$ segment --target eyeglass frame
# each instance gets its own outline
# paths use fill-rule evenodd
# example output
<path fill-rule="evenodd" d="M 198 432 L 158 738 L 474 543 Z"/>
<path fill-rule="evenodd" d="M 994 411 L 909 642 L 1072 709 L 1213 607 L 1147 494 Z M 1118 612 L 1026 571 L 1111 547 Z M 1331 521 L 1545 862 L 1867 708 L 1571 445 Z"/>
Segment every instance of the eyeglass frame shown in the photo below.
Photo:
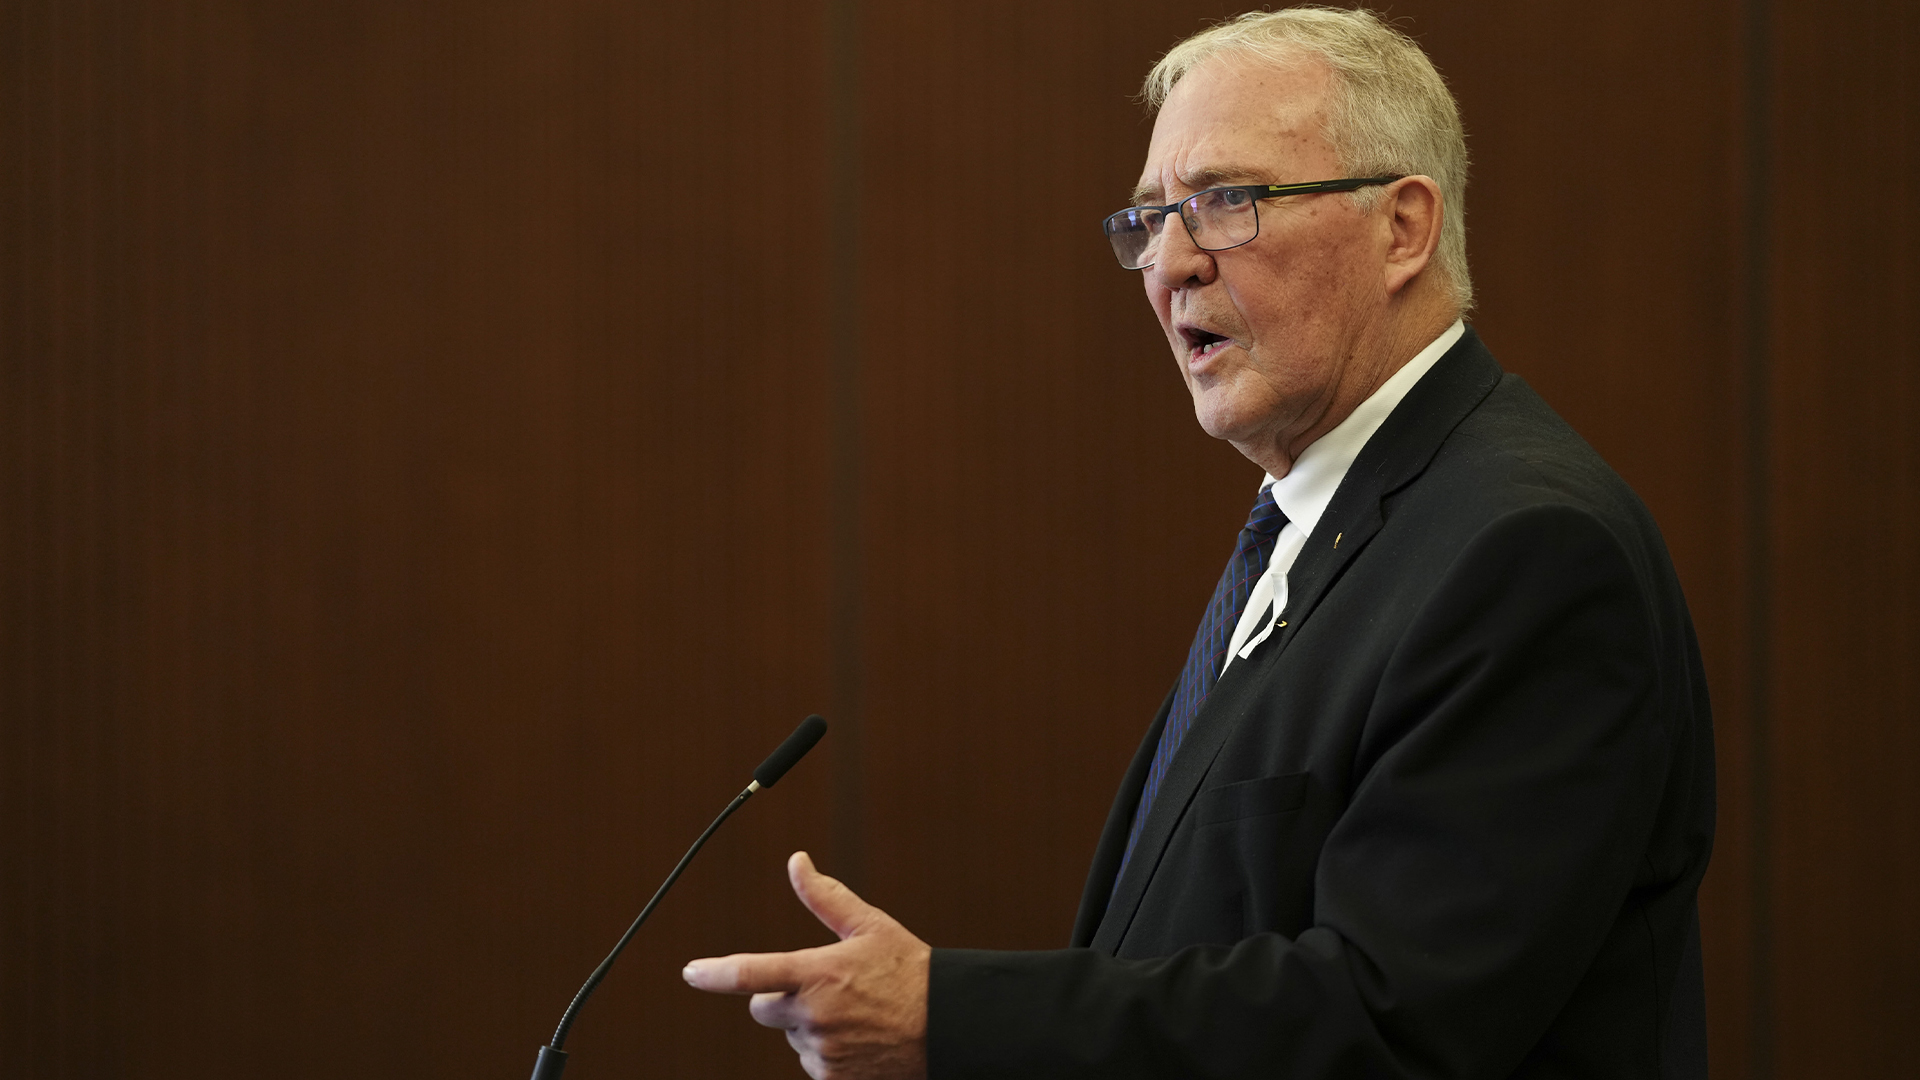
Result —
<path fill-rule="evenodd" d="M 1259 219 L 1257 203 L 1264 199 L 1311 193 L 1352 191 L 1363 187 L 1394 183 L 1406 177 L 1394 175 L 1363 178 L 1350 178 L 1278 185 L 1272 184 L 1231 185 L 1207 189 L 1184 197 L 1176 202 L 1160 206 L 1142 205 L 1128 207 L 1102 218 L 1102 231 L 1111 244 L 1115 233 L 1107 226 L 1124 215 L 1144 211 L 1159 211 L 1163 219 L 1171 210 L 1181 220 L 1196 248 L 1203 251 L 1223 251 L 1248 244 L 1259 235 Z M 1229 191 L 1243 191 L 1252 196 L 1254 212 L 1254 233 L 1246 239 L 1218 247 L 1205 247 L 1194 235 L 1194 228 L 1181 207 L 1203 196 Z M 1115 256 L 1127 270 L 1142 270 L 1152 267 L 1155 263 L 1149 262 L 1136 266 L 1127 266 L 1116 249 Z"/>

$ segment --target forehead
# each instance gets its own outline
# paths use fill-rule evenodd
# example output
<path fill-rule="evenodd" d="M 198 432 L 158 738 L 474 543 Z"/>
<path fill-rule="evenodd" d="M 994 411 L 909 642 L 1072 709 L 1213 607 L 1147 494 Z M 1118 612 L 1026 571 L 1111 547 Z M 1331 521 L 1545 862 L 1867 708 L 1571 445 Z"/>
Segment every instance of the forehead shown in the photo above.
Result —
<path fill-rule="evenodd" d="M 1176 83 L 1157 116 L 1145 164 L 1136 191 L 1137 202 L 1159 202 L 1206 187 L 1235 182 L 1299 182 L 1334 178 L 1335 157 L 1322 135 L 1330 73 L 1322 61 L 1307 56 L 1285 63 L 1245 55 L 1227 54 L 1206 60 Z"/>

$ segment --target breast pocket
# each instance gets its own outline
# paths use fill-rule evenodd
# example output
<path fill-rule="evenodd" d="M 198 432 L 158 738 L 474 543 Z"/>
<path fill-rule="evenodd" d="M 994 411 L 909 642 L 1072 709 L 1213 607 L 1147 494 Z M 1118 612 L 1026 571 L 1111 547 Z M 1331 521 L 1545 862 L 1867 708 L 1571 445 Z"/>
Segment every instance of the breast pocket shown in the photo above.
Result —
<path fill-rule="evenodd" d="M 1299 809 L 1305 803 L 1308 787 L 1308 773 L 1298 773 L 1247 780 L 1201 791 L 1195 796 L 1194 811 L 1196 827 L 1285 813 Z"/>

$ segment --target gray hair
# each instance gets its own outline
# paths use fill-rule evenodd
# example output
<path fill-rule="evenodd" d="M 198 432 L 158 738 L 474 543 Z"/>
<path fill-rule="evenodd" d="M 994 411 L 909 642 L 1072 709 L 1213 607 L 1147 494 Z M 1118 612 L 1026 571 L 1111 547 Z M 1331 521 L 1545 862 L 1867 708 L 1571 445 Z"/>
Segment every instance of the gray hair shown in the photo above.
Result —
<path fill-rule="evenodd" d="M 1178 43 L 1152 68 L 1141 90 L 1148 107 L 1157 111 L 1180 79 L 1211 58 L 1224 53 L 1246 54 L 1279 65 L 1297 63 L 1304 57 L 1322 60 L 1332 72 L 1332 85 L 1324 136 L 1349 176 L 1428 175 L 1440 186 L 1444 207 L 1442 231 L 1434 261 L 1459 313 L 1472 308 L 1473 296 L 1465 249 L 1465 190 L 1468 164 L 1464 132 L 1455 100 L 1430 60 L 1413 40 L 1369 10 L 1305 6 L 1276 11 L 1252 11 L 1213 26 Z M 1381 188 L 1362 188 L 1350 195 L 1364 211 L 1378 205 Z"/>

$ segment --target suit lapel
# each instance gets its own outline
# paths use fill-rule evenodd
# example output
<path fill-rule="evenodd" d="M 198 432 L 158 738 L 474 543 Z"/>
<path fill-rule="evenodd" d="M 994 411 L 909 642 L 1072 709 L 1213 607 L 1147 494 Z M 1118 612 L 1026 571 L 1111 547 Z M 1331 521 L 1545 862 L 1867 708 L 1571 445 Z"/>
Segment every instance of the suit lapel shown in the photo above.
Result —
<path fill-rule="evenodd" d="M 1444 440 L 1497 385 L 1503 373 L 1470 326 L 1464 335 L 1404 397 L 1356 458 L 1288 574 L 1288 602 L 1282 617 L 1287 622 L 1256 651 L 1276 658 L 1306 622 L 1340 576 L 1384 524 L 1384 500 L 1423 473 Z"/>
<path fill-rule="evenodd" d="M 1080 943 L 1090 915 L 1099 920 L 1089 942 L 1095 950 L 1116 954 L 1172 835 L 1225 742 L 1251 708 L 1252 694 L 1339 576 L 1384 524 L 1382 500 L 1422 473 L 1447 435 L 1491 392 L 1502 374 L 1472 327 L 1406 395 L 1355 460 L 1288 574 L 1288 603 L 1281 615 L 1287 625 L 1278 629 L 1246 660 L 1229 665 L 1201 708 L 1164 777 L 1123 878 L 1115 884 L 1103 917 L 1088 910 L 1102 871 L 1110 878 L 1119 861 L 1144 773 L 1167 713 L 1165 704 L 1114 806 L 1076 924 L 1074 942 Z M 1119 818 L 1119 848 L 1105 859 Z"/>
<path fill-rule="evenodd" d="M 1334 583 L 1386 522 L 1382 508 L 1383 501 L 1421 475 L 1448 435 L 1500 384 L 1500 367 L 1470 326 L 1467 330 L 1397 405 L 1353 462 L 1286 577 L 1286 626 L 1260 645 L 1273 656 L 1282 652 Z"/>

